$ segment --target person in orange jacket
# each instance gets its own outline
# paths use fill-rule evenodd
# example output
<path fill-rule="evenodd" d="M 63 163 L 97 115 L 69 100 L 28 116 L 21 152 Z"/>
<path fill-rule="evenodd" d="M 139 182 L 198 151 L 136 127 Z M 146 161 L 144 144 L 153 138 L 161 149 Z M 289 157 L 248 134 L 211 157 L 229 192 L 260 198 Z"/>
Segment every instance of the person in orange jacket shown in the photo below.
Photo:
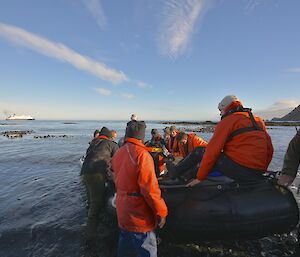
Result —
<path fill-rule="evenodd" d="M 207 142 L 201 138 L 197 136 L 194 133 L 188 134 L 184 132 L 179 132 L 176 138 L 176 139 L 178 143 L 179 151 L 180 155 L 184 158 L 190 153 L 197 147 L 205 147 L 207 146 Z"/>
<path fill-rule="evenodd" d="M 203 181 L 211 170 L 218 170 L 225 175 L 239 182 L 257 181 L 263 178 L 262 174 L 267 171 L 268 166 L 272 159 L 273 151 L 273 147 L 272 142 L 262 119 L 252 114 L 251 109 L 245 108 L 239 99 L 233 95 L 228 95 L 219 103 L 218 107 L 220 111 L 221 120 L 216 127 L 214 134 L 207 147 L 204 154 L 197 173 L 197 178 L 190 182 L 187 186 L 193 186 Z"/>
<path fill-rule="evenodd" d="M 120 233 L 118 247 L 118 257 L 149 256 L 157 257 L 157 251 L 156 238 L 154 230 L 157 226 L 161 228 L 164 226 L 168 212 L 167 207 L 161 196 L 161 193 L 155 173 L 153 160 L 143 143 L 146 125 L 143 121 L 131 121 L 127 123 L 125 144 L 120 148 L 112 160 L 112 167 L 117 194 L 116 203 L 117 214 Z"/>
<path fill-rule="evenodd" d="M 168 142 L 167 147 L 168 151 L 174 156 L 178 156 L 180 155 L 178 147 L 178 143 L 176 137 L 179 131 L 178 130 L 176 127 L 177 126 L 172 125 L 174 126 L 170 126 L 170 136 L 167 142 Z"/>

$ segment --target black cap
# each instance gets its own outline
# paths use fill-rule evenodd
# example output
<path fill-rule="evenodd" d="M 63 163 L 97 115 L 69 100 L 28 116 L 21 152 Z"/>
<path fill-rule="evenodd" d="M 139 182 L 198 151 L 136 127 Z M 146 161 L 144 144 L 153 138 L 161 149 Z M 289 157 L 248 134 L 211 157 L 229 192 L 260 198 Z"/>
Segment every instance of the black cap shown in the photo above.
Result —
<path fill-rule="evenodd" d="M 131 121 L 127 123 L 126 132 L 126 137 L 127 137 L 135 138 L 139 140 L 144 140 L 145 136 L 145 133 L 146 125 L 144 121 Z"/>
<path fill-rule="evenodd" d="M 111 131 L 106 127 L 102 127 L 102 128 L 99 133 L 100 137 L 101 136 L 111 137 Z"/>
<path fill-rule="evenodd" d="M 152 129 L 151 132 L 152 135 L 158 135 L 159 133 L 157 129 Z"/>

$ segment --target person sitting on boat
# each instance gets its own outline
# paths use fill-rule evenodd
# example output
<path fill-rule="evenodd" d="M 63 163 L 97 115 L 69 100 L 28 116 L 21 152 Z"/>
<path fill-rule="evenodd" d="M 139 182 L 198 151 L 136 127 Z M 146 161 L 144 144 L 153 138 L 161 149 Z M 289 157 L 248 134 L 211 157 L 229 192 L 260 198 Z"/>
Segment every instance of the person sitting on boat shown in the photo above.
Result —
<path fill-rule="evenodd" d="M 151 132 L 151 136 L 152 136 L 150 140 L 145 143 L 146 147 L 151 146 L 149 147 L 154 146 L 162 148 L 163 146 L 167 147 L 166 146 L 164 139 L 161 136 L 157 129 L 152 129 Z"/>
<path fill-rule="evenodd" d="M 168 140 L 169 142 L 171 132 L 170 131 L 170 127 L 165 127 L 163 130 L 164 134 L 163 137 L 166 144 L 167 146 L 168 144 Z"/>
<path fill-rule="evenodd" d="M 207 146 L 207 142 L 201 138 L 197 136 L 193 133 L 188 134 L 184 132 L 179 132 L 176 138 L 178 144 L 180 156 L 181 156 L 184 158 L 197 147 L 205 147 Z"/>
<path fill-rule="evenodd" d="M 85 185 L 87 197 L 88 216 L 87 227 L 87 246 L 90 250 L 94 250 L 94 247 L 96 247 L 96 238 L 98 225 L 101 217 L 100 216 L 103 209 L 105 205 L 105 183 L 107 180 L 107 174 L 110 169 L 110 163 L 112 156 L 116 153 L 118 149 L 118 145 L 110 140 L 111 132 L 108 128 L 102 127 L 99 133 L 99 136 L 91 141 L 90 145 L 86 152 L 86 156 L 83 163 L 80 174 L 83 184 Z"/>
<path fill-rule="evenodd" d="M 161 176 L 161 175 L 165 174 L 165 158 L 172 159 L 174 158 L 171 154 L 167 149 L 166 144 L 164 140 L 161 136 L 157 129 L 152 129 L 151 131 L 152 139 L 145 143 L 145 145 L 153 158 L 155 166 L 155 172 L 157 177 Z"/>
<path fill-rule="evenodd" d="M 300 162 L 300 132 L 299 130 L 295 136 L 294 136 L 290 142 L 284 158 L 284 161 L 282 170 L 278 180 L 278 184 L 287 186 L 291 185 L 297 174 Z"/>
<path fill-rule="evenodd" d="M 118 135 L 116 130 L 111 130 L 111 135 L 110 139 L 115 142 L 117 137 L 117 135 Z"/>
<path fill-rule="evenodd" d="M 193 186 L 204 180 L 208 175 L 211 170 L 217 170 L 229 177 L 239 182 L 247 182 L 260 180 L 264 178 L 262 174 L 266 172 L 273 155 L 273 144 L 262 119 L 252 114 L 251 109 L 243 107 L 242 103 L 235 95 L 228 95 L 220 102 L 218 106 L 221 116 L 221 120 L 216 127 L 213 136 L 208 144 L 199 167 L 197 174 L 197 178 L 188 184 L 188 186 Z"/>
<path fill-rule="evenodd" d="M 161 193 L 155 173 L 153 160 L 143 142 L 145 135 L 146 124 L 142 121 L 131 121 L 127 123 L 125 143 L 112 159 L 112 167 L 113 175 L 116 187 L 116 207 L 118 222 L 120 229 L 120 233 L 118 247 L 118 256 L 137 256 L 148 256 L 157 257 L 157 246 L 156 237 L 154 230 L 157 226 L 161 228 L 164 226 L 168 212 L 167 207 L 161 196 Z"/>
<path fill-rule="evenodd" d="M 167 148 L 170 153 L 175 156 L 179 156 L 180 155 L 178 147 L 178 143 L 176 137 L 179 131 L 178 130 L 176 127 L 176 126 L 172 125 L 174 126 L 170 126 L 170 137 L 168 141 Z"/>

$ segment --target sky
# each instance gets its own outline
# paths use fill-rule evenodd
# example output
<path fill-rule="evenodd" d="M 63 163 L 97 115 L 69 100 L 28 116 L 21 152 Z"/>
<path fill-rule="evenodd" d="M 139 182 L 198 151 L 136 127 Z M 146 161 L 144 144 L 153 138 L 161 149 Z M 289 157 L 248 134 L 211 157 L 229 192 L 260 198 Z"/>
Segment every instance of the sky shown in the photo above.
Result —
<path fill-rule="evenodd" d="M 300 0 L 128 0 L 124 1 L 110 0 L 21 0 L 0 1 L 0 120 L 13 113 L 30 115 L 37 119 L 102 120 L 127 120 L 133 112 L 145 120 L 215 120 L 220 119 L 217 106 L 224 96 L 234 94 L 243 102 L 244 106 L 252 108 L 255 113 L 267 118 L 284 115 L 300 103 Z"/>

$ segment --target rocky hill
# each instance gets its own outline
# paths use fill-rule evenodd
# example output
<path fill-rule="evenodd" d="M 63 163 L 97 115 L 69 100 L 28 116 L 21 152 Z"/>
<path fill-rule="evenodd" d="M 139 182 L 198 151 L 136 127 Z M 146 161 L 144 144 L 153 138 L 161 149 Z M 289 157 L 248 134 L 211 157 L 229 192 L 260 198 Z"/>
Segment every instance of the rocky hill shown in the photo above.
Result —
<path fill-rule="evenodd" d="M 300 105 L 297 107 L 289 113 L 281 118 L 276 120 L 285 121 L 300 121 Z"/>

